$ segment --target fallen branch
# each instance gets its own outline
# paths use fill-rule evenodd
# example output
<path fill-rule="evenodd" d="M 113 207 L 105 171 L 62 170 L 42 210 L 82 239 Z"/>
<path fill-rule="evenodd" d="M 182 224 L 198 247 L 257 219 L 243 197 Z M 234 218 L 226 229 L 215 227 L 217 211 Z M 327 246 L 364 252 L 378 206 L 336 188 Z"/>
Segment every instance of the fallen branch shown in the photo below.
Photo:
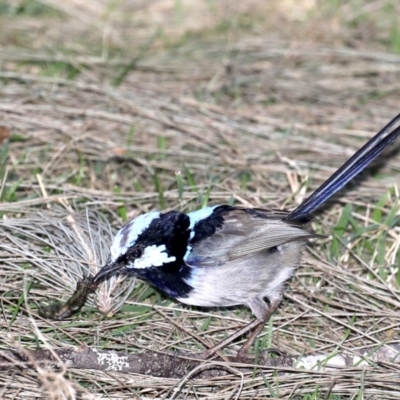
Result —
<path fill-rule="evenodd" d="M 31 367 L 35 364 L 42 367 L 88 369 L 140 374 L 149 376 L 171 378 L 181 378 L 187 375 L 194 368 L 204 362 L 204 367 L 199 369 L 197 377 L 204 378 L 210 378 L 228 375 L 227 364 L 216 360 L 209 361 L 197 360 L 189 357 L 183 353 L 160 353 L 148 351 L 137 354 L 130 354 L 122 352 L 108 351 L 102 351 L 95 348 L 82 347 L 76 348 L 49 350 L 9 350 L 0 352 L 0 370 Z M 260 357 L 257 361 L 253 358 L 239 360 L 229 356 L 229 361 L 236 363 L 235 368 L 243 372 L 253 371 L 255 363 L 261 367 L 300 368 L 319 371 L 339 367 L 360 367 L 376 362 L 400 364 L 400 343 L 384 344 L 376 349 L 364 349 L 357 354 L 347 353 L 308 355 L 299 357 L 291 356 L 283 356 L 275 358 Z"/>

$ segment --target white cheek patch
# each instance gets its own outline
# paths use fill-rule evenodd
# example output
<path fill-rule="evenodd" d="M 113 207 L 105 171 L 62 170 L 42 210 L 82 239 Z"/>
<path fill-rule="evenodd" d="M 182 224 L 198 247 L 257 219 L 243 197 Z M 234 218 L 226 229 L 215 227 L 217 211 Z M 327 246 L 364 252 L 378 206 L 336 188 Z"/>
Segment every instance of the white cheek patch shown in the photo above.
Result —
<path fill-rule="evenodd" d="M 134 261 L 132 268 L 139 269 L 143 269 L 153 267 L 158 267 L 170 262 L 176 261 L 176 257 L 172 256 L 170 258 L 165 251 L 167 246 L 163 245 L 157 246 L 153 245 L 145 248 L 142 256 Z"/>

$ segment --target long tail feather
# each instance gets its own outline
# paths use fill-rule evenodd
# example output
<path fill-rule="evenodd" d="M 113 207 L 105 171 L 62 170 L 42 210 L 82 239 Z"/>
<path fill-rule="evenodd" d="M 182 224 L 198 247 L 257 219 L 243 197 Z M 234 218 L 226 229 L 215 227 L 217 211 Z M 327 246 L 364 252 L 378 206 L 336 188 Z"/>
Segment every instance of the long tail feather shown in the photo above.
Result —
<path fill-rule="evenodd" d="M 361 148 L 341 167 L 329 178 L 310 196 L 286 217 L 287 220 L 299 220 L 307 218 L 328 199 L 330 198 L 370 164 L 377 156 L 400 135 L 400 113 Z"/>

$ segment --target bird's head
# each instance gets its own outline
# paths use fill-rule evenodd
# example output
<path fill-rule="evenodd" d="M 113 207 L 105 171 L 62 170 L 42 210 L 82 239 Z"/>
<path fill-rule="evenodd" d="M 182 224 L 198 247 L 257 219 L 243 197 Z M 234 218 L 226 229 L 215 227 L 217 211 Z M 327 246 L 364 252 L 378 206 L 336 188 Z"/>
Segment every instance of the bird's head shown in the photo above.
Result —
<path fill-rule="evenodd" d="M 133 274 L 141 276 L 146 276 L 150 270 L 154 270 L 161 267 L 167 270 L 180 268 L 183 263 L 183 258 L 187 249 L 190 234 L 189 229 L 190 221 L 188 215 L 175 211 L 171 211 L 166 213 L 152 212 L 139 216 L 123 226 L 116 235 L 112 243 L 110 250 L 110 256 L 107 262 L 93 279 L 95 284 L 117 273 Z"/>

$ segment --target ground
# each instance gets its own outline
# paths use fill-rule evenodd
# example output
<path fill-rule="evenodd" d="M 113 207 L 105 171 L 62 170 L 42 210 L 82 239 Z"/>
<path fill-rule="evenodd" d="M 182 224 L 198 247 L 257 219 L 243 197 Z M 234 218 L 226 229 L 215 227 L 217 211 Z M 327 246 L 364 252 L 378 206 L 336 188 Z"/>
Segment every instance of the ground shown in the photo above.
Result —
<path fill-rule="evenodd" d="M 65 321 L 52 321 L 39 317 L 36 302 L 68 298 L 84 271 L 105 261 L 112 233 L 130 218 L 152 209 L 189 211 L 208 204 L 234 204 L 252 207 L 293 208 L 400 110 L 400 5 L 395 1 L 266 1 L 192 0 L 113 1 L 97 0 L 0 0 L 0 159 L 2 234 L 0 247 L 2 319 L 0 349 L 62 349 L 86 346 L 132 353 L 151 350 L 203 350 L 199 337 L 212 345 L 253 318 L 248 309 L 196 309 L 175 302 L 142 282 L 124 281 L 117 289 L 110 285 L 79 312 Z M 273 347 L 290 356 L 355 352 L 399 341 L 400 273 L 397 251 L 400 244 L 398 180 L 400 165 L 397 143 L 316 216 L 312 228 L 327 237 L 312 242 L 304 253 L 299 271 L 289 284 L 282 303 L 252 350 Z M 399 362 L 388 361 L 314 372 L 298 369 L 263 369 L 262 374 L 242 373 L 229 365 L 227 377 L 210 379 L 172 379 L 113 372 L 36 365 L 0 375 L 2 398 L 80 398 L 157 399 L 162 398 L 239 399 L 290 398 L 296 399 L 399 398 Z M 239 347 L 239 341 L 223 351 L 232 356 Z"/>

